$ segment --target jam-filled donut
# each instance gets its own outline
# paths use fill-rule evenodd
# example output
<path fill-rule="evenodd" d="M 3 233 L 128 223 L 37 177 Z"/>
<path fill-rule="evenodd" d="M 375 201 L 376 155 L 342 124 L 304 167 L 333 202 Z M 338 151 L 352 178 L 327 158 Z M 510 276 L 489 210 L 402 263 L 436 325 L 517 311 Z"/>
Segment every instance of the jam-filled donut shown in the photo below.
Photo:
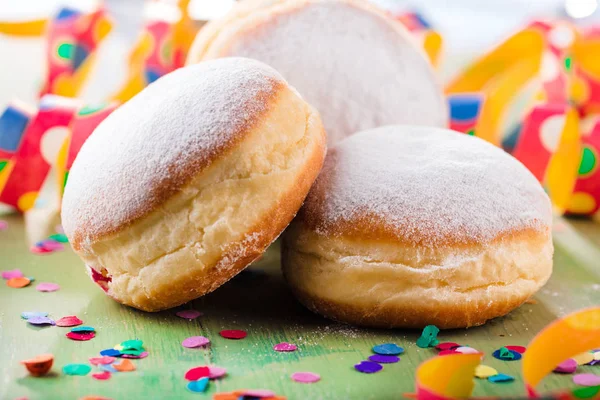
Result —
<path fill-rule="evenodd" d="M 147 311 L 156 311 L 179 305 L 216 289 L 259 256 L 290 222 L 302 203 L 322 165 L 326 148 L 326 136 L 318 114 L 273 68 L 252 59 L 229 58 L 202 63 L 178 70 L 161 78 L 118 109 L 100 124 L 83 146 L 72 167 L 65 190 L 62 212 L 64 229 L 73 247 L 86 264 L 94 281 L 117 301 Z"/>
<path fill-rule="evenodd" d="M 199 33 L 189 53 L 187 64 L 220 57 L 239 56 L 257 59 L 277 69 L 321 114 L 328 136 L 329 146 L 358 131 L 391 124 L 406 124 L 445 127 L 448 119 L 444 97 L 425 54 L 401 23 L 390 18 L 377 8 L 361 0 L 243 0 L 224 18 L 208 23 Z"/>
<path fill-rule="evenodd" d="M 480 139 L 445 129 L 403 126 L 389 126 L 355 134 L 329 150 L 323 169 L 297 217 L 284 235 L 283 265 L 284 275 L 300 301 L 313 311 L 339 321 L 365 326 L 418 328 L 431 324 L 444 328 L 470 327 L 505 314 L 522 304 L 546 282 L 552 272 L 551 206 L 548 197 L 533 175 L 517 160 L 502 150 Z"/>

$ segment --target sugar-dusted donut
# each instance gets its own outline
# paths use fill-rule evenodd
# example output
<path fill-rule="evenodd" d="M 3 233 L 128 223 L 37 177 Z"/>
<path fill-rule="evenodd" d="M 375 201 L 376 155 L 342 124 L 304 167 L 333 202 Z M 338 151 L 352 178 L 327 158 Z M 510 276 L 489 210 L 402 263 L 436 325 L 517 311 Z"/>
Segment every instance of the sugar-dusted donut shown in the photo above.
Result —
<path fill-rule="evenodd" d="M 89 268 L 93 279 L 117 301 L 147 311 L 155 311 L 179 305 L 214 290 L 232 277 L 260 255 L 288 224 L 296 213 L 320 169 L 324 158 L 326 138 L 318 113 L 273 69 L 257 61 L 239 57 L 207 62 L 177 70 L 156 81 L 105 119 L 84 144 L 72 167 L 65 190 L 62 211 L 64 229 L 73 247 Z"/>
<path fill-rule="evenodd" d="M 486 320 L 506 314 L 523 303 L 546 282 L 552 272 L 551 206 L 548 197 L 534 176 L 515 158 L 481 139 L 443 129 L 425 127 L 389 126 L 355 134 L 329 150 L 323 169 L 297 217 L 284 235 L 283 265 L 284 275 L 300 301 L 313 311 L 336 320 L 365 326 L 419 328 L 432 323 L 443 329 L 482 325 Z"/>
<path fill-rule="evenodd" d="M 358 131 L 390 124 L 407 124 L 445 127 L 447 123 L 447 112 L 444 98 L 425 55 L 402 25 L 365 1 L 353 0 L 243 0 L 224 18 L 207 24 L 198 35 L 189 54 L 188 64 L 220 57 L 239 56 L 257 59 L 277 69 L 321 114 L 328 136 L 329 146 Z"/>

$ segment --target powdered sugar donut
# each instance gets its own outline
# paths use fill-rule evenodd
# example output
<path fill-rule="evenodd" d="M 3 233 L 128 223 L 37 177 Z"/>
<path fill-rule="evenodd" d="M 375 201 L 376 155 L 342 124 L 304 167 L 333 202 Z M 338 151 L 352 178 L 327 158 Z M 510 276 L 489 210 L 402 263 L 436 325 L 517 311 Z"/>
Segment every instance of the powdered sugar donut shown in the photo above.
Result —
<path fill-rule="evenodd" d="M 346 0 L 250 0 L 241 2 L 225 18 L 207 24 L 196 38 L 189 55 L 188 64 L 220 57 L 239 56 L 257 59 L 277 69 L 322 115 L 330 146 L 345 137 L 358 131 L 390 124 L 406 124 L 445 127 L 447 123 L 447 112 L 444 98 L 425 55 L 404 27 L 364 1 Z"/>
<path fill-rule="evenodd" d="M 72 246 L 90 269 L 93 279 L 117 301 L 146 311 L 155 311 L 175 306 L 214 290 L 258 257 L 289 223 L 301 205 L 323 162 L 326 138 L 318 113 L 273 69 L 257 61 L 239 58 L 230 58 L 203 63 L 178 70 L 156 81 L 104 120 L 83 146 L 70 172 L 62 206 L 63 226 Z"/>
<path fill-rule="evenodd" d="M 515 158 L 481 139 L 443 129 L 405 126 L 390 126 L 359 133 L 346 139 L 330 149 L 323 168 L 297 217 L 284 235 L 283 268 L 285 276 L 298 298 L 309 308 L 328 317 L 345 322 L 369 326 L 418 328 L 430 324 L 443 328 L 465 327 L 482 324 L 487 320 L 505 314 L 524 302 L 546 282 L 552 272 L 551 206 L 547 195 L 532 174 Z"/>

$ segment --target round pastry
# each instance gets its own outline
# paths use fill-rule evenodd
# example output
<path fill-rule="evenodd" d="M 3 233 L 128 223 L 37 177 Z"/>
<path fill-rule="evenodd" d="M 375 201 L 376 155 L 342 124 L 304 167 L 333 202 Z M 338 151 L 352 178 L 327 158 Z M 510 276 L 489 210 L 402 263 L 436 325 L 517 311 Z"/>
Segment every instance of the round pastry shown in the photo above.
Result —
<path fill-rule="evenodd" d="M 326 148 L 326 136 L 318 114 L 275 70 L 255 60 L 231 58 L 198 64 L 170 73 L 149 86 L 103 121 L 81 148 L 68 177 L 62 208 L 63 226 L 72 246 L 86 264 L 95 282 L 117 301 L 147 311 L 156 311 L 176 306 L 212 291 L 231 278 L 264 252 L 289 223 L 300 207 L 322 165 Z"/>
<path fill-rule="evenodd" d="M 549 199 L 536 179 L 520 162 L 500 149 L 478 138 L 439 128 L 403 126 L 389 126 L 355 134 L 329 150 L 323 169 L 298 215 L 284 235 L 283 266 L 284 275 L 298 298 L 310 309 L 332 319 L 364 326 L 418 328 L 432 324 L 443 329 L 474 326 L 507 313 L 522 304 L 546 282 L 552 271 L 551 207 Z"/>
<path fill-rule="evenodd" d="M 257 59 L 277 69 L 322 115 L 329 146 L 358 131 L 390 124 L 407 124 L 445 127 L 447 123 L 447 111 L 445 101 L 425 54 L 414 42 L 408 31 L 398 22 L 388 17 L 381 11 L 363 1 L 351 0 L 249 0 L 240 2 L 226 17 L 206 25 L 197 36 L 188 57 L 188 64 L 220 57 L 239 56 Z"/>

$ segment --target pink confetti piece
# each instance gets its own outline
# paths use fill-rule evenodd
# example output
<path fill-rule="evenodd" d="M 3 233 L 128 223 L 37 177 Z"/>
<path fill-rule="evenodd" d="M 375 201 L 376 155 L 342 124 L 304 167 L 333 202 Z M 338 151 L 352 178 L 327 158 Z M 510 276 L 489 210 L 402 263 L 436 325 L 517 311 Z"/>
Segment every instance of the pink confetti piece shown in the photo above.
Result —
<path fill-rule="evenodd" d="M 39 283 L 36 287 L 36 291 L 37 290 L 41 292 L 52 292 L 57 291 L 61 288 L 60 287 L 57 283 L 41 282 L 43 283 Z"/>
<path fill-rule="evenodd" d="M 202 313 L 196 310 L 184 310 L 176 312 L 176 316 L 177 316 L 181 318 L 186 319 L 192 320 L 197 318 L 203 315 Z"/>
<path fill-rule="evenodd" d="M 41 247 L 46 250 L 54 252 L 55 251 L 63 251 L 64 249 L 64 245 L 59 242 L 52 240 L 47 240 L 43 242 Z"/>
<path fill-rule="evenodd" d="M 596 386 L 600 385 L 600 376 L 590 373 L 587 373 L 583 374 L 578 374 L 573 376 L 573 382 L 578 385 L 585 386 Z"/>
<path fill-rule="evenodd" d="M 88 360 L 91 364 L 96 366 L 101 365 L 107 365 L 112 363 L 117 359 L 114 357 L 107 356 L 104 356 L 100 357 L 93 357 Z"/>
<path fill-rule="evenodd" d="M 567 359 L 559 364 L 553 371 L 553 372 L 558 373 L 571 374 L 575 372 L 578 366 L 578 363 L 573 359 Z"/>
<path fill-rule="evenodd" d="M 0 221 L 0 231 L 3 231 L 8 229 L 8 225 L 9 226 L 7 221 L 1 220 Z"/>
<path fill-rule="evenodd" d="M 276 344 L 273 348 L 274 350 L 280 352 L 292 352 L 297 350 L 297 346 L 295 344 L 284 342 Z"/>
<path fill-rule="evenodd" d="M 215 366 L 209 366 L 209 378 L 212 379 L 217 379 L 221 378 L 227 374 L 227 373 L 226 369 L 221 367 Z"/>
<path fill-rule="evenodd" d="M 92 377 L 97 380 L 107 380 L 111 378 L 111 373 L 107 371 L 104 371 L 100 373 L 96 373 L 92 374 Z"/>
<path fill-rule="evenodd" d="M 63 327 L 71 327 L 80 325 L 84 322 L 82 320 L 75 316 L 66 316 L 56 321 L 56 326 Z"/>
<path fill-rule="evenodd" d="M 195 348 L 205 346 L 209 344 L 210 344 L 210 340 L 207 338 L 203 336 L 194 336 L 184 339 L 182 342 L 182 346 L 188 348 Z"/>
<path fill-rule="evenodd" d="M 291 375 L 291 379 L 295 381 L 295 382 L 304 383 L 314 383 L 320 381 L 321 378 L 319 374 L 314 373 L 310 372 L 296 372 Z"/>
<path fill-rule="evenodd" d="M 24 277 L 24 275 L 19 269 L 16 269 L 12 270 L 2 271 L 1 275 L 3 279 L 7 279 L 6 280 L 14 278 L 19 278 Z"/>
<path fill-rule="evenodd" d="M 455 352 L 463 354 L 477 354 L 481 352 L 479 350 L 466 346 L 462 346 L 455 349 L 454 350 Z"/>
<path fill-rule="evenodd" d="M 253 389 L 249 390 L 245 390 L 237 392 L 240 396 L 254 397 L 263 398 L 274 397 L 277 395 L 273 391 L 265 389 Z"/>

